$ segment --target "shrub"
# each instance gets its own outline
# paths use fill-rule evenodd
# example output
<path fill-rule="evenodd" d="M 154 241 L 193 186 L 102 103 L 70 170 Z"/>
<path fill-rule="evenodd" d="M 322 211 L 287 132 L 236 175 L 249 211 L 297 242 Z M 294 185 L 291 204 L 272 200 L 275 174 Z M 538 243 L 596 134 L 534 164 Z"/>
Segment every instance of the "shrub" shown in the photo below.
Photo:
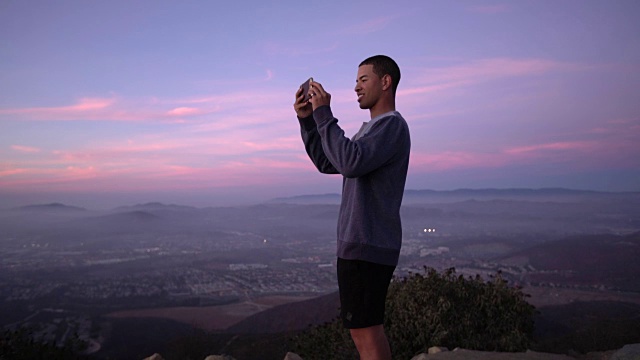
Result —
<path fill-rule="evenodd" d="M 351 339 L 349 331 L 344 328 L 340 319 L 335 319 L 334 321 L 326 323 L 322 325 L 311 327 L 306 331 L 299 335 L 293 340 L 294 352 L 298 354 L 305 360 L 348 359 L 357 359 L 357 351 Z"/>
<path fill-rule="evenodd" d="M 526 296 L 518 287 L 509 287 L 499 272 L 489 281 L 485 281 L 478 275 L 466 278 L 462 275 L 457 275 L 453 268 L 440 273 L 425 267 L 425 275 L 415 274 L 391 284 L 387 300 L 387 318 L 385 328 L 394 353 L 398 359 L 405 359 L 424 351 L 431 346 L 459 347 L 473 350 L 496 351 L 523 351 L 527 349 L 533 333 L 535 308 L 525 301 Z"/>
<path fill-rule="evenodd" d="M 402 279 L 395 279 L 390 285 L 387 299 L 385 328 L 395 359 L 408 359 L 432 346 L 458 347 L 475 350 L 496 351 L 524 351 L 529 345 L 533 331 L 535 308 L 525 301 L 527 295 L 523 294 L 520 288 L 508 286 L 506 281 L 499 272 L 488 281 L 484 281 L 480 276 L 466 277 L 456 274 L 453 268 L 440 273 L 433 269 L 425 267 L 425 274 L 414 274 Z M 343 329 L 340 321 L 337 318 L 334 322 L 313 328 L 298 336 L 296 340 L 296 350 L 305 360 L 334 358 L 335 359 L 353 359 L 356 352 L 347 330 Z"/>
<path fill-rule="evenodd" d="M 44 343 L 34 340 L 33 332 L 29 327 L 25 327 L 15 330 L 5 330 L 0 339 L 0 360 L 28 360 L 39 359 L 56 360 L 85 359 L 85 357 L 76 354 L 83 350 L 87 346 L 75 336 L 70 339 L 63 347 L 58 347 L 52 343 Z"/>

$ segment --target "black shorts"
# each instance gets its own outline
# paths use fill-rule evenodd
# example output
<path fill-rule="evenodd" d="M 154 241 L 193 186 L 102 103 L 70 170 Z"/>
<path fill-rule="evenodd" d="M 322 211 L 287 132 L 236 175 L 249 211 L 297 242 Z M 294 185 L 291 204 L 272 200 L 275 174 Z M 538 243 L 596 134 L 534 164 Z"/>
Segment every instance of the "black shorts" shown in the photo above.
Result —
<path fill-rule="evenodd" d="M 383 265 L 359 260 L 347 260 L 338 258 L 337 265 L 337 273 L 341 306 L 341 318 L 346 329 L 364 328 L 384 324 L 385 302 L 388 288 L 396 266 Z"/>

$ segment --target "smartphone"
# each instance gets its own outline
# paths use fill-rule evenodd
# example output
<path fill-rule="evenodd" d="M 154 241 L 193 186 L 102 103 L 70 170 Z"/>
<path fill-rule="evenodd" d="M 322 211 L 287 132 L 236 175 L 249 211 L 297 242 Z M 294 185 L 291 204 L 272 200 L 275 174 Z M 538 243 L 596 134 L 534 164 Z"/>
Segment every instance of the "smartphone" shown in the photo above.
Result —
<path fill-rule="evenodd" d="M 309 91 L 311 82 L 313 82 L 313 78 L 311 76 L 309 79 L 304 82 L 301 86 L 301 87 L 303 90 L 303 94 L 304 98 L 303 101 L 305 102 L 309 100 L 310 98 L 310 96 Z"/>

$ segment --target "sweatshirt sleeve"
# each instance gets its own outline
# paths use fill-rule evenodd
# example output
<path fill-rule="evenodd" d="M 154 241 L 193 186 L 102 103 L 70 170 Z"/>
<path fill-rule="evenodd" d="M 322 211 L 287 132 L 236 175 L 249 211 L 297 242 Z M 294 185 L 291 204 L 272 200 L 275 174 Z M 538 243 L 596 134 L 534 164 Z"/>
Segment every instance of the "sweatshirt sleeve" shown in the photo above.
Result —
<path fill-rule="evenodd" d="M 408 131 L 401 121 L 397 121 L 393 118 L 382 119 L 374 124 L 366 135 L 354 141 L 344 136 L 344 131 L 338 126 L 338 120 L 333 115 L 329 106 L 323 106 L 316 109 L 313 114 L 321 142 L 322 149 L 325 157 L 339 173 L 348 178 L 360 177 L 384 165 L 395 157 L 407 137 L 404 132 Z"/>
<path fill-rule="evenodd" d="M 306 152 L 313 163 L 321 173 L 330 174 L 339 174 L 338 170 L 334 167 L 325 154 L 323 150 L 322 143 L 316 124 L 312 116 L 305 118 L 298 118 L 301 128 L 301 133 Z"/>

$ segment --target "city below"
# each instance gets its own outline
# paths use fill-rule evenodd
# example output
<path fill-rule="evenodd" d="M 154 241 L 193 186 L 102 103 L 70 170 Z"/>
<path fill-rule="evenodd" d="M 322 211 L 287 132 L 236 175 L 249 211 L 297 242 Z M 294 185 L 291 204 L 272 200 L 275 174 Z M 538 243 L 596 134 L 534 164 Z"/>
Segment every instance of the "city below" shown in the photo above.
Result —
<path fill-rule="evenodd" d="M 335 227 L 337 204 L 272 203 L 240 208 L 197 208 L 153 203 L 120 208 L 107 212 L 96 212 L 60 204 L 41 205 L 0 211 L 0 254 L 1 258 L 0 293 L 2 326 L 10 331 L 29 325 L 39 340 L 62 345 L 74 337 L 87 343 L 86 353 L 99 354 L 112 336 L 113 322 L 125 318 L 162 318 L 209 331 L 221 332 L 252 315 L 276 306 L 329 294 L 337 290 L 335 270 Z M 538 307 L 565 304 L 575 301 L 621 301 L 640 304 L 639 265 L 630 264 L 640 254 L 638 193 L 611 201 L 600 196 L 560 197 L 554 203 L 545 198 L 456 199 L 448 202 L 407 201 L 402 210 L 404 234 L 401 258 L 395 276 L 400 277 L 423 272 L 425 266 L 439 270 L 453 268 L 463 276 L 481 276 L 487 280 L 499 273 L 511 284 L 531 295 L 530 302 Z M 596 273 L 586 266 L 595 259 L 601 262 Z M 599 209 L 597 213 L 584 216 L 590 209 Z"/>

